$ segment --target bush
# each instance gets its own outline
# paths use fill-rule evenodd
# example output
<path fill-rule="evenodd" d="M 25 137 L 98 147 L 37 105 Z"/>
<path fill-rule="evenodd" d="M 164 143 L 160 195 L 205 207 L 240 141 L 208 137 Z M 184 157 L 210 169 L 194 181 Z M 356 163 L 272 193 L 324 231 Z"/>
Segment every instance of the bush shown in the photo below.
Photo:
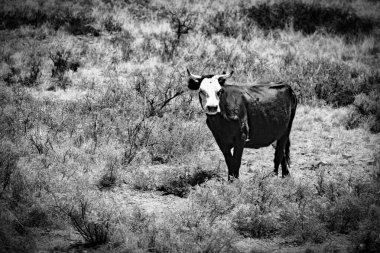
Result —
<path fill-rule="evenodd" d="M 2 148 L 0 151 L 0 191 L 0 196 L 6 192 L 12 185 L 12 177 L 14 173 L 15 173 L 17 169 L 17 165 L 18 155 L 13 151 L 12 151 L 11 147 L 8 147 L 2 143 Z"/>
<path fill-rule="evenodd" d="M 132 44 L 135 39 L 130 32 L 126 31 L 120 32 L 122 33 L 117 34 L 110 39 L 111 42 L 114 47 L 118 47 L 122 52 L 122 60 L 126 61 L 130 60 L 133 52 L 132 48 Z"/>
<path fill-rule="evenodd" d="M 50 225 L 51 223 L 51 221 L 46 211 L 40 207 L 33 207 L 28 213 L 28 214 L 25 221 L 24 222 L 25 226 L 32 227 L 46 227 Z"/>
<path fill-rule="evenodd" d="M 224 11 L 218 11 L 215 15 L 211 15 L 201 27 L 201 31 L 208 36 L 215 34 L 221 34 L 228 37 L 232 37 L 236 38 L 240 36 L 245 40 L 250 38 L 250 27 L 246 25 L 246 20 L 241 15 L 238 11 L 230 10 Z"/>
<path fill-rule="evenodd" d="M 349 233 L 350 231 L 357 230 L 359 226 L 359 222 L 363 216 L 363 209 L 361 203 L 356 199 L 351 196 L 348 196 L 337 199 L 337 202 L 332 205 L 327 211 L 327 225 L 328 229 L 342 233 Z"/>
<path fill-rule="evenodd" d="M 33 252 L 37 251 L 36 243 L 33 239 L 32 235 L 26 232 L 23 226 L 14 214 L 7 209 L 5 204 L 2 201 L 0 204 L 0 252 Z"/>
<path fill-rule="evenodd" d="M 107 16 L 107 18 L 103 21 L 103 25 L 106 31 L 111 32 L 121 32 L 122 30 L 122 25 L 114 20 L 112 16 Z"/>
<path fill-rule="evenodd" d="M 245 236 L 249 237 L 258 238 L 262 238 L 273 235 L 279 230 L 279 226 L 278 217 L 277 217 L 271 213 L 261 213 L 260 208 L 253 206 L 247 207 L 242 207 L 238 210 L 233 219 L 233 227 L 239 232 Z"/>
<path fill-rule="evenodd" d="M 151 173 L 146 173 L 139 171 L 134 171 L 133 174 L 131 183 L 133 188 L 137 190 L 144 191 L 149 191 L 156 190 L 156 185 L 153 177 Z"/>
<path fill-rule="evenodd" d="M 281 29 L 291 26 L 297 31 L 301 31 L 307 34 L 311 34 L 319 30 L 324 30 L 330 33 L 349 36 L 357 36 L 361 34 L 368 34 L 372 31 L 374 24 L 370 19 L 362 18 L 349 10 L 336 7 L 326 7 L 316 3 L 311 4 L 298 1 L 283 1 L 275 4 L 262 3 L 242 11 L 250 21 L 250 24 L 254 23 L 264 30 Z"/>
<path fill-rule="evenodd" d="M 86 201 L 80 201 L 79 208 L 73 208 L 66 213 L 70 219 L 72 225 L 78 233 L 82 236 L 85 241 L 87 246 L 94 246 L 104 244 L 109 241 L 109 223 L 107 220 L 99 221 L 91 221 L 88 216 L 89 211 L 89 203 Z"/>
<path fill-rule="evenodd" d="M 206 170 L 198 167 L 194 170 L 185 169 L 183 170 L 171 170 L 170 172 L 166 172 L 162 182 L 157 186 L 157 190 L 165 192 L 167 194 L 172 194 L 179 197 L 187 197 L 190 192 L 192 186 L 200 185 L 209 180 L 213 178 L 219 177 L 216 171 L 210 170 Z"/>
<path fill-rule="evenodd" d="M 364 221 L 361 222 L 358 232 L 353 233 L 351 236 L 356 244 L 356 252 L 365 253 L 363 252 L 374 253 L 380 251 L 380 236 L 379 238 L 380 230 L 380 207 L 375 205 L 371 205 L 368 212 L 367 217 Z"/>
<path fill-rule="evenodd" d="M 89 6 L 72 5 L 73 10 L 63 4 L 59 4 L 53 8 L 47 4 L 43 5 L 42 3 L 41 7 L 27 6 L 14 6 L 14 9 L 9 10 L 6 9 L 2 10 L 0 21 L 0 29 L 16 29 L 22 26 L 27 25 L 38 27 L 44 24 L 50 24 L 55 31 L 62 27 L 63 27 L 70 33 L 74 35 L 88 35 L 99 36 L 99 31 L 90 25 L 94 20 L 87 11 L 92 8 Z M 74 10 L 74 8 L 79 8 L 79 10 Z"/>
<path fill-rule="evenodd" d="M 355 107 L 361 115 L 367 116 L 368 122 L 368 126 L 371 131 L 375 133 L 379 133 L 380 131 L 380 106 L 379 102 L 380 98 L 380 90 L 374 90 L 369 93 L 370 94 L 361 93 L 355 97 L 354 103 L 353 103 Z"/>
<path fill-rule="evenodd" d="M 52 72 L 51 77 L 55 79 L 56 81 L 56 85 L 60 88 L 64 89 L 65 90 L 71 83 L 71 82 L 65 75 L 65 73 L 69 70 L 76 72 L 80 65 L 81 64 L 77 61 L 69 59 L 71 58 L 71 52 L 69 51 L 65 51 L 61 50 L 54 53 L 50 53 L 50 59 L 52 60 L 53 64 Z M 49 90 L 55 90 L 55 86 L 49 88 Z"/>
<path fill-rule="evenodd" d="M 23 59 L 16 59 L 17 63 L 11 64 L 9 65 L 10 71 L 5 75 L 4 80 L 8 86 L 13 86 L 11 85 L 19 84 L 26 87 L 34 87 L 39 85 L 39 80 L 41 76 L 43 59 L 42 58 L 42 54 L 36 50 L 34 48 L 31 53 L 24 53 L 16 54 L 15 58 L 19 57 Z"/>

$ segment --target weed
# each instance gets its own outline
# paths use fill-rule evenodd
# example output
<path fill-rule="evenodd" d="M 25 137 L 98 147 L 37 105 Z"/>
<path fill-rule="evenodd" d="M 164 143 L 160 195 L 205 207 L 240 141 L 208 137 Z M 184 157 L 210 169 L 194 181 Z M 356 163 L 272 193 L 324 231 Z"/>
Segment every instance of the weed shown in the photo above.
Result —
<path fill-rule="evenodd" d="M 98 222 L 90 221 L 88 216 L 89 208 L 89 203 L 86 201 L 79 201 L 79 209 L 72 208 L 66 213 L 70 219 L 72 225 L 75 229 L 83 238 L 88 245 L 89 246 L 94 246 L 104 244 L 109 241 L 109 221 L 102 221 Z"/>
<path fill-rule="evenodd" d="M 166 172 L 162 182 L 157 186 L 157 190 L 165 192 L 167 194 L 172 194 L 176 196 L 183 197 L 187 197 L 190 192 L 191 187 L 202 184 L 213 178 L 219 177 L 215 171 L 211 170 L 206 170 L 202 168 L 198 167 L 193 170 L 189 169 L 173 170 L 175 171 Z"/>
<path fill-rule="evenodd" d="M 228 37 L 232 37 L 237 38 L 241 36 L 243 40 L 247 40 L 250 38 L 251 28 L 247 26 L 247 22 L 240 12 L 233 10 L 227 10 L 225 11 L 219 11 L 209 17 L 207 21 L 201 28 L 202 32 L 206 34 L 206 36 L 210 36 L 214 34 L 221 34 Z"/>
<path fill-rule="evenodd" d="M 362 216 L 363 216 L 363 210 L 359 200 L 357 198 L 345 196 L 346 197 L 338 198 L 336 204 L 332 205 L 330 209 L 327 210 L 327 226 L 330 230 L 334 230 L 340 233 L 347 233 L 353 230 L 357 230 Z"/>
<path fill-rule="evenodd" d="M 24 222 L 25 226 L 32 227 L 46 227 L 50 225 L 52 223 L 51 222 L 46 211 L 40 207 L 33 207 L 28 213 L 28 215 L 25 221 Z"/>
<path fill-rule="evenodd" d="M 117 177 L 115 170 L 115 168 L 110 166 L 106 174 L 103 175 L 99 181 L 98 185 L 100 190 L 107 189 L 108 189 L 116 185 Z"/>
<path fill-rule="evenodd" d="M 106 31 L 111 32 L 121 32 L 122 30 L 121 24 L 115 21 L 112 17 L 113 16 L 109 16 L 103 21 L 103 25 Z"/>
<path fill-rule="evenodd" d="M 69 51 L 58 51 L 54 54 L 50 52 L 50 58 L 53 62 L 54 68 L 53 66 L 51 77 L 55 79 L 56 79 L 56 85 L 60 88 L 64 89 L 65 90 L 70 84 L 70 80 L 64 75 L 68 70 L 77 71 L 80 65 L 78 61 L 74 61 L 70 60 L 71 56 L 71 52 Z M 55 86 L 49 88 L 49 90 L 55 90 Z"/>
<path fill-rule="evenodd" d="M 9 187 L 11 186 L 12 182 L 11 183 L 12 175 L 17 169 L 17 167 L 16 163 L 18 159 L 18 155 L 9 147 L 4 145 L 2 149 L 0 151 L 0 181 L 1 189 L 0 196 L 4 194 Z"/>
<path fill-rule="evenodd" d="M 147 191 L 156 190 L 155 180 L 154 179 L 151 174 L 148 174 L 138 170 L 135 172 L 133 172 L 132 183 L 131 183 L 133 188 L 137 190 L 143 191 Z"/>
<path fill-rule="evenodd" d="M 233 219 L 233 227 L 243 235 L 248 237 L 259 238 L 267 237 L 274 234 L 278 232 L 279 228 L 279 223 L 276 216 L 270 213 L 264 215 L 257 206 L 241 206 L 238 210 Z"/>

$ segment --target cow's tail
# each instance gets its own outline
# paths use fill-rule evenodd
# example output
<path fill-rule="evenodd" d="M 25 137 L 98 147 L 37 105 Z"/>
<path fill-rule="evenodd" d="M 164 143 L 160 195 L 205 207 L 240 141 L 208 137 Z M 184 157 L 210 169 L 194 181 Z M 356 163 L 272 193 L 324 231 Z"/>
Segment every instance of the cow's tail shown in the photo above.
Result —
<path fill-rule="evenodd" d="M 288 131 L 289 137 L 288 135 L 288 140 L 285 146 L 285 152 L 284 156 L 286 164 L 287 164 L 289 167 L 291 162 L 290 157 L 290 133 L 295 115 L 298 102 L 298 100 L 292 88 L 290 88 L 291 104 L 291 115 L 288 127 Z"/>

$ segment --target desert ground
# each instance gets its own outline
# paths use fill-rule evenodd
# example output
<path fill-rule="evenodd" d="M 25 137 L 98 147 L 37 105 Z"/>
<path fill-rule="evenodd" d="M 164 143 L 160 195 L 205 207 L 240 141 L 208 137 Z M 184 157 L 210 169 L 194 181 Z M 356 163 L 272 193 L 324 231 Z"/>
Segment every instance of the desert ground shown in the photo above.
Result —
<path fill-rule="evenodd" d="M 373 0 L 296 1 L 156 0 L 104 0 L 86 1 L 1 0 L 0 37 L 0 252 L 306 252 L 380 252 L 380 82 L 380 2 Z M 206 117 L 198 100 L 198 93 L 187 88 L 188 76 L 186 68 L 199 75 L 220 74 L 224 71 L 235 71 L 226 83 L 237 85 L 253 85 L 265 81 L 285 82 L 292 87 L 298 97 L 298 106 L 291 133 L 291 156 L 290 177 L 273 176 L 273 146 L 258 149 L 244 149 L 240 178 L 228 182 L 226 162 L 206 124 Z"/>

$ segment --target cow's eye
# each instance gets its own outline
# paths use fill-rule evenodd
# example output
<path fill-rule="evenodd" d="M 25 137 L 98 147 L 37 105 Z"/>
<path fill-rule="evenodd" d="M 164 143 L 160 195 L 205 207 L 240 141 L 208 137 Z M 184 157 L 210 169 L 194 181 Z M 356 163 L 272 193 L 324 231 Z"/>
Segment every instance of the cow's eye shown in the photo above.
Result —
<path fill-rule="evenodd" d="M 204 90 L 200 90 L 199 93 L 204 96 L 207 96 L 206 92 Z"/>
<path fill-rule="evenodd" d="M 217 93 L 218 98 L 219 97 L 223 94 L 224 90 L 222 89 L 220 89 Z"/>

